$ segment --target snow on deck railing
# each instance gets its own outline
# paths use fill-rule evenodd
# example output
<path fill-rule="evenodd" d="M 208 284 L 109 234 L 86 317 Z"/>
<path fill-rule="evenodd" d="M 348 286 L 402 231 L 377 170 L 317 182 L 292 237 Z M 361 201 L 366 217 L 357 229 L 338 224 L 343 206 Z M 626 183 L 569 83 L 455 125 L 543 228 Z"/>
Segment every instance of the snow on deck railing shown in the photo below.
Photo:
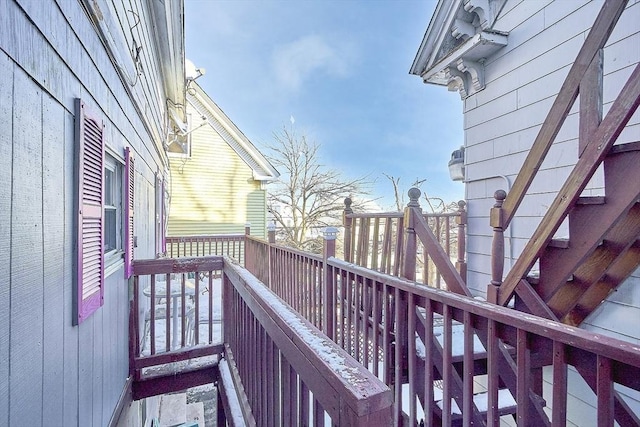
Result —
<path fill-rule="evenodd" d="M 279 298 L 249 272 L 225 259 L 224 278 L 225 323 L 224 336 L 246 395 L 246 400 L 258 424 L 276 425 L 293 424 L 311 424 L 313 419 L 317 424 L 390 426 L 392 410 L 392 398 L 390 389 L 314 326 Z"/>

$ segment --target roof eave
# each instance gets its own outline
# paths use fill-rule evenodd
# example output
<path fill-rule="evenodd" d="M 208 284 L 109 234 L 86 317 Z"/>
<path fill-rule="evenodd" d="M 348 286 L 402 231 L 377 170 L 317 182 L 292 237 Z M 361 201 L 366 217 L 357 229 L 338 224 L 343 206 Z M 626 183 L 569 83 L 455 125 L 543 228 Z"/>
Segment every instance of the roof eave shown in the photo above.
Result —
<path fill-rule="evenodd" d="M 222 110 L 206 93 L 196 82 L 192 82 L 189 87 L 193 89 L 188 96 L 195 99 L 206 108 L 213 117 L 231 136 L 242 148 L 259 166 L 263 170 L 256 170 L 253 166 L 249 164 L 253 172 L 254 179 L 260 181 L 272 181 L 277 179 L 280 175 L 273 165 L 266 158 Z M 197 109 L 197 107 L 191 103 L 193 107 Z M 215 125 L 209 124 L 215 129 Z"/>
<path fill-rule="evenodd" d="M 168 110 L 173 110 L 170 114 L 174 121 L 183 121 L 175 124 L 181 128 L 186 118 L 184 107 L 186 100 L 185 67 L 184 24 L 184 0 L 161 1 L 155 0 L 147 0 L 153 15 L 157 49 L 159 56 L 159 65 L 162 82 L 168 104 Z"/>

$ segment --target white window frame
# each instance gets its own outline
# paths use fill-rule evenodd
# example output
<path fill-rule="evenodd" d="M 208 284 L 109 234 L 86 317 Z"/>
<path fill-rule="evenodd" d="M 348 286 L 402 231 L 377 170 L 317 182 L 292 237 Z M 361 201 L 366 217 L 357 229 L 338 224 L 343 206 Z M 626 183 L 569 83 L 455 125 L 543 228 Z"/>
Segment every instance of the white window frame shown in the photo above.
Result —
<path fill-rule="evenodd" d="M 104 226 L 105 245 L 104 254 L 105 277 L 119 269 L 120 265 L 124 263 L 124 240 L 123 235 L 124 231 L 123 221 L 124 211 L 124 207 L 123 203 L 124 199 L 124 166 L 122 162 L 111 155 L 107 152 L 105 156 L 104 170 L 105 176 L 104 199 Z M 115 248 L 107 249 L 106 244 L 109 235 L 107 210 L 111 210 L 115 211 L 115 241 Z M 109 171 L 114 175 L 111 181 L 111 189 L 107 188 L 107 181 L 106 176 Z M 108 192 L 112 192 L 113 203 L 107 206 Z"/>

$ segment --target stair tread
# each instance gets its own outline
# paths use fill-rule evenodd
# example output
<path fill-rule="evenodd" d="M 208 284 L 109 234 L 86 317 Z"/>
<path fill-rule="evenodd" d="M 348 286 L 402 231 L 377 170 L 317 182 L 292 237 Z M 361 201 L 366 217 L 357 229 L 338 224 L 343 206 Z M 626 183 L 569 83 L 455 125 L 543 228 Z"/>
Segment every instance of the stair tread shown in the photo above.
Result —
<path fill-rule="evenodd" d="M 561 249 L 565 249 L 569 247 L 570 243 L 570 242 L 569 238 L 563 237 L 561 238 L 554 238 L 550 241 L 548 246 Z"/>
<path fill-rule="evenodd" d="M 204 427 L 204 420 L 205 422 L 204 413 L 204 402 L 194 402 L 186 405 L 186 422 L 196 422 L 199 427 Z"/>
<path fill-rule="evenodd" d="M 627 143 L 619 144 L 612 145 L 609 155 L 632 151 L 640 151 L 640 141 L 635 141 Z"/>
<path fill-rule="evenodd" d="M 160 404 L 160 412 L 159 419 L 161 427 L 167 427 L 182 424 L 186 422 L 186 393 L 178 393 L 176 394 L 166 394 L 162 396 Z"/>
<path fill-rule="evenodd" d="M 517 405 L 516 401 L 511 393 L 508 389 L 498 389 L 498 409 L 501 415 L 515 412 Z M 473 397 L 474 403 L 480 413 L 486 413 L 488 410 L 488 391 L 476 393 Z M 451 409 L 453 415 L 462 415 L 462 412 L 453 398 L 451 398 Z M 438 399 L 436 403 L 439 409 L 442 410 L 444 401 L 443 399 Z"/>
<path fill-rule="evenodd" d="M 464 324 L 452 324 L 452 357 L 455 361 L 462 358 L 464 354 Z M 473 341 L 474 359 L 480 359 L 486 357 L 486 350 L 479 338 L 474 333 Z M 416 334 L 415 340 L 416 346 L 416 353 L 419 358 L 423 360 L 425 359 L 425 346 L 420 337 Z M 444 327 L 435 325 L 434 328 L 434 335 L 440 344 L 443 345 L 444 336 L 443 338 Z"/>
<path fill-rule="evenodd" d="M 576 205 L 601 205 L 606 203 L 606 199 L 605 196 L 580 196 L 576 201 Z"/>

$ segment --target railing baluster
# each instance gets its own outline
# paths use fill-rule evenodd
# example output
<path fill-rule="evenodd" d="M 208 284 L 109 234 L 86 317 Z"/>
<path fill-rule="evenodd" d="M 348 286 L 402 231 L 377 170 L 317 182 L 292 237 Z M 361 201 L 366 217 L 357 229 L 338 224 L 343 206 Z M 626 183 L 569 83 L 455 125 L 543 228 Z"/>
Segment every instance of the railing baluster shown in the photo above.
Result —
<path fill-rule="evenodd" d="M 379 341 L 380 329 L 379 327 L 381 319 L 380 298 L 379 296 L 380 292 L 378 281 L 373 280 L 372 283 L 372 296 L 373 300 L 372 317 L 372 353 L 373 372 L 376 377 L 379 377 Z"/>
<path fill-rule="evenodd" d="M 498 345 L 499 346 L 497 331 L 497 323 L 492 319 L 487 319 L 488 338 L 487 347 L 487 389 L 488 396 L 487 413 L 487 426 L 499 427 L 499 404 L 498 399 L 499 383 L 498 358 L 500 357 Z"/>
<path fill-rule="evenodd" d="M 518 426 L 525 427 L 530 424 L 531 419 L 529 416 L 530 405 L 529 398 L 529 393 L 531 381 L 531 352 L 529 344 L 528 333 L 521 329 L 517 329 L 517 345 L 516 349 L 517 355 L 517 390 L 516 399 L 519 403 L 517 407 L 517 422 Z"/>
<path fill-rule="evenodd" d="M 309 390 L 305 383 L 299 380 L 299 411 L 298 426 L 304 426 L 309 424 Z"/>
<path fill-rule="evenodd" d="M 362 363 L 361 344 L 361 315 L 362 299 L 360 277 L 355 277 L 354 275 L 353 282 L 354 301 L 353 304 L 353 334 L 355 347 L 353 355 L 356 360 Z"/>
<path fill-rule="evenodd" d="M 433 357 L 433 353 L 431 350 L 434 337 L 433 310 L 432 300 L 426 298 L 424 307 L 425 313 L 425 333 L 422 341 L 425 349 L 424 368 L 424 398 L 425 426 L 430 427 L 434 427 L 432 414 L 435 409 L 434 394 Z"/>
<path fill-rule="evenodd" d="M 613 370 L 611 360 L 598 354 L 597 359 L 597 402 L 598 426 L 614 426 L 614 392 L 612 378 Z"/>
<path fill-rule="evenodd" d="M 553 341 L 553 366 L 552 419 L 553 427 L 566 427 L 567 395 L 567 376 L 566 349 L 564 344 L 556 341 Z"/>
<path fill-rule="evenodd" d="M 389 363 L 391 355 L 391 329 L 393 326 L 391 319 L 390 286 L 384 283 L 383 284 L 383 301 L 382 301 L 384 313 L 383 336 L 383 365 L 384 369 L 383 374 L 383 382 L 386 384 L 391 384 L 390 372 L 393 365 Z"/>
<path fill-rule="evenodd" d="M 413 426 L 417 424 L 416 415 L 416 400 L 414 397 L 416 394 L 416 386 L 415 382 L 416 372 L 416 348 L 415 331 L 416 313 L 415 294 L 411 292 L 408 295 L 408 322 L 407 326 L 408 330 L 407 334 L 408 336 L 407 350 L 408 354 L 408 369 L 409 391 L 409 425 Z"/>
<path fill-rule="evenodd" d="M 156 319 L 156 274 L 151 274 L 150 293 L 151 296 L 150 301 L 151 308 L 149 314 L 150 318 L 150 352 L 152 355 L 156 353 L 156 327 L 155 323 Z"/>
<path fill-rule="evenodd" d="M 371 294 L 372 290 L 370 285 L 372 280 L 363 278 L 361 280 L 363 300 L 364 305 L 362 319 L 362 332 L 363 336 L 362 341 L 362 347 L 363 351 L 362 364 L 368 368 L 370 359 L 369 348 L 369 335 L 370 325 L 369 321 L 371 314 L 371 300 L 372 296 Z"/>
<path fill-rule="evenodd" d="M 463 372 L 463 403 L 462 408 L 463 422 L 463 426 L 470 426 L 473 419 L 473 386 L 475 370 L 474 363 L 474 331 L 470 312 L 465 311 L 463 317 L 464 332 Z"/>
<path fill-rule="evenodd" d="M 443 318 L 443 339 L 442 378 L 443 392 L 442 409 L 442 421 L 443 425 L 451 426 L 452 422 L 452 383 L 453 379 L 452 350 L 452 319 L 450 307 L 448 305 L 444 305 L 442 314 Z"/>
<path fill-rule="evenodd" d="M 395 315 L 394 324 L 395 333 L 394 356 L 395 361 L 394 366 L 394 393 L 395 401 L 394 422 L 397 426 L 402 424 L 402 408 L 403 404 L 402 395 L 402 376 L 403 366 L 402 362 L 403 358 L 403 328 L 407 326 L 402 317 L 403 311 L 401 305 L 401 290 L 396 287 L 394 294 L 394 311 Z"/>
<path fill-rule="evenodd" d="M 172 346 L 171 337 L 172 328 L 171 327 L 171 321 L 172 313 L 171 309 L 172 303 L 170 294 L 171 290 L 171 274 L 166 274 L 165 305 L 165 326 L 166 330 L 165 339 L 165 351 L 170 351 Z"/>

